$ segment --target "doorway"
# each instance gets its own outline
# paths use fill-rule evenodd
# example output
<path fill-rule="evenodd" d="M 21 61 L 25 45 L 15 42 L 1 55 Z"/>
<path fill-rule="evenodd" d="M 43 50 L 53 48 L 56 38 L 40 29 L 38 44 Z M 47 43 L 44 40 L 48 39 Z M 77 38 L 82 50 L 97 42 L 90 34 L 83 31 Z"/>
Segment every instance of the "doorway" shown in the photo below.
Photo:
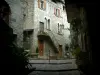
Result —
<path fill-rule="evenodd" d="M 43 56 L 44 50 L 44 41 L 42 40 L 38 40 L 38 44 L 39 52 L 39 56 Z"/>
<path fill-rule="evenodd" d="M 62 45 L 59 45 L 59 57 L 62 57 Z"/>

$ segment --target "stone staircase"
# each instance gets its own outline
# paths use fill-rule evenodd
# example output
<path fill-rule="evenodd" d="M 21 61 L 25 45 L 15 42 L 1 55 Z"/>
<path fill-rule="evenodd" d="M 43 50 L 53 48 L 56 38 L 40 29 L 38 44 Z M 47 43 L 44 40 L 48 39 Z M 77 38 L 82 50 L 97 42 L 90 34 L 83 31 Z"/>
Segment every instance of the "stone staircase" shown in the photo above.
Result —
<path fill-rule="evenodd" d="M 57 39 L 56 38 L 56 37 L 52 31 L 45 28 L 44 27 L 43 31 L 38 28 L 38 36 L 44 36 L 44 37 L 40 37 L 43 39 L 47 39 L 48 36 L 50 40 L 50 41 L 54 46 L 57 52 L 59 52 L 59 44 Z M 45 37 L 46 37 L 47 38 L 43 38 Z"/>
<path fill-rule="evenodd" d="M 55 36 L 53 32 L 50 30 L 45 29 L 46 32 L 50 38 L 57 50 L 58 52 L 59 50 L 59 45 L 58 41 Z"/>

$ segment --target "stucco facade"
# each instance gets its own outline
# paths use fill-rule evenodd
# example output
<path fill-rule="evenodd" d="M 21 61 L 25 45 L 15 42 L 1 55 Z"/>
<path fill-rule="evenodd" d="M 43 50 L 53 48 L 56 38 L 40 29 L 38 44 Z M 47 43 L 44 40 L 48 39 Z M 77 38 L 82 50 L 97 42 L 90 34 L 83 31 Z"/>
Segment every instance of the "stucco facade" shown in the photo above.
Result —
<path fill-rule="evenodd" d="M 70 36 L 70 31 L 67 29 L 70 28 L 70 25 L 67 21 L 66 13 L 63 9 L 63 4 L 57 4 L 49 0 L 45 0 L 46 2 L 46 8 L 44 9 L 39 8 L 38 3 L 39 0 L 27 0 L 30 1 L 28 5 L 30 8 L 27 9 L 30 10 L 27 15 L 29 15 L 27 18 L 25 25 L 24 30 L 30 29 L 34 29 L 33 35 L 33 39 L 32 42 L 33 42 L 31 46 L 31 51 L 32 53 L 36 53 L 36 49 L 38 46 L 38 37 L 37 37 L 39 30 L 39 26 L 40 24 L 38 23 L 43 22 L 44 24 L 44 32 L 48 32 L 47 33 L 55 44 L 59 46 L 60 45 L 62 45 L 62 54 L 64 57 L 65 44 L 69 44 L 70 43 L 69 34 Z M 45 40 L 44 41 L 44 45 L 43 56 L 40 56 L 38 55 L 39 58 L 48 58 L 47 56 L 49 55 L 49 51 L 50 49 L 50 54 L 51 56 L 55 56 L 58 54 L 54 52 L 54 47 L 53 49 L 52 45 L 48 44 L 51 43 Z M 64 29 L 62 30 L 62 34 L 58 34 L 58 23 L 62 25 L 62 24 L 64 25 Z M 60 15 L 59 17 L 55 16 L 54 12 L 54 8 L 58 8 L 60 11 Z M 47 29 L 47 23 L 46 19 L 49 20 L 50 18 L 50 30 Z"/>

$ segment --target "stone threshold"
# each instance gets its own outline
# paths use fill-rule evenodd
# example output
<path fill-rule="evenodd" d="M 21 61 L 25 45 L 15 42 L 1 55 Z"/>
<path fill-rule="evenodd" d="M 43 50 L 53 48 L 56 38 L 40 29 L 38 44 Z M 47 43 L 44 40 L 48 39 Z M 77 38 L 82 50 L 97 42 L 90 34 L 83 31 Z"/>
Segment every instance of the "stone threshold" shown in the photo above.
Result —
<path fill-rule="evenodd" d="M 32 62 L 29 64 L 53 64 L 51 65 L 55 64 L 53 65 L 57 64 L 55 65 L 64 64 L 72 64 L 72 62 L 68 62 L 62 63 L 51 63 L 53 62 L 47 63 L 32 63 Z"/>
<path fill-rule="evenodd" d="M 48 70 L 44 69 L 46 70 L 37 70 L 37 69 L 34 71 L 38 71 L 49 72 L 57 72 L 68 71 L 76 71 L 80 69 L 66 69 L 54 70 L 55 69 L 51 70 L 46 69 Z"/>
<path fill-rule="evenodd" d="M 70 64 L 75 63 L 75 59 L 71 59 L 69 60 L 30 60 L 28 61 L 32 64 Z"/>

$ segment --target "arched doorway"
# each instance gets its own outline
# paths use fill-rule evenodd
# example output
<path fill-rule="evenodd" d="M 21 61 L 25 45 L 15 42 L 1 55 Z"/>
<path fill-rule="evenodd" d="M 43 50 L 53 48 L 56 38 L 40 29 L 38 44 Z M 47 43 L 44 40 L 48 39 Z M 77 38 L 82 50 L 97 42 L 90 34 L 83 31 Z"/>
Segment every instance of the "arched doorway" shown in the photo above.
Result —
<path fill-rule="evenodd" d="M 0 3 L 0 43 L 2 43 L 2 45 L 0 47 L 1 49 L 3 47 L 4 49 L 7 45 L 8 47 L 8 44 L 11 44 L 13 39 L 13 30 L 9 25 L 9 18 L 11 11 L 9 5 L 5 0 L 1 0 Z"/>
<path fill-rule="evenodd" d="M 0 3 L 0 18 L 4 20 L 8 25 L 9 23 L 9 17 L 11 13 L 10 7 L 8 3 L 4 0 L 1 0 Z"/>

